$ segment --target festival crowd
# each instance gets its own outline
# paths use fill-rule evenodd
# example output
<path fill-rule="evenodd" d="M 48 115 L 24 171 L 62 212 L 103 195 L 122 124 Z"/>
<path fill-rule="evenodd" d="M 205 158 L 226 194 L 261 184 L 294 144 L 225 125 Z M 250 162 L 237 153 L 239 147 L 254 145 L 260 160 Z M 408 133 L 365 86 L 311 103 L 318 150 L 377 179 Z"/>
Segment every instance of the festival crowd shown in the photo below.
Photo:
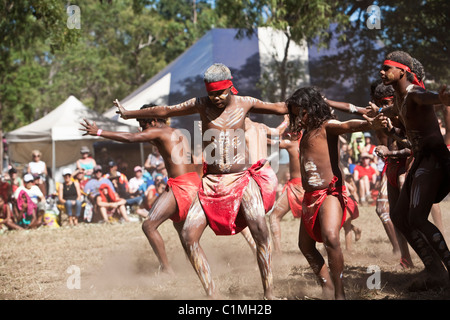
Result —
<path fill-rule="evenodd" d="M 49 194 L 49 174 L 46 163 L 41 160 L 42 155 L 39 150 L 33 150 L 31 155 L 32 159 L 21 171 L 10 165 L 6 167 L 0 181 L 0 225 L 3 230 L 16 230 L 37 228 L 41 226 L 48 226 L 55 227 L 65 224 L 76 225 L 80 222 L 95 223 L 127 222 L 148 216 L 148 211 L 159 195 L 166 187 L 168 177 L 164 162 L 156 147 L 152 150 L 145 162 L 144 167 L 135 166 L 130 177 L 119 171 L 119 164 L 110 157 L 105 157 L 106 148 L 102 149 L 97 160 L 92 156 L 89 147 L 83 146 L 80 151 L 81 155 L 74 171 L 69 167 L 63 168 L 61 177 L 56 177 L 56 191 Z M 126 163 L 121 162 L 121 169 L 126 169 Z"/>

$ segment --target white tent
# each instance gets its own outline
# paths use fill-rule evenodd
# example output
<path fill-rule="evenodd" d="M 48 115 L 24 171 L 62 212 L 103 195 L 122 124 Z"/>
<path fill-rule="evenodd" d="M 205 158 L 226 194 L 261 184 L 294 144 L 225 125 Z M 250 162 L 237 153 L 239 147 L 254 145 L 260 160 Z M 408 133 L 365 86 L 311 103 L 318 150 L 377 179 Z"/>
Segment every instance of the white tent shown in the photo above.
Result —
<path fill-rule="evenodd" d="M 84 118 L 91 121 L 95 121 L 99 127 L 114 131 L 136 132 L 136 128 L 110 119 L 88 108 L 74 96 L 70 96 L 62 104 L 42 118 L 34 122 L 6 134 L 8 145 L 10 159 L 15 163 L 26 164 L 31 161 L 31 154 L 32 150 L 37 149 L 41 151 L 42 155 L 42 160 L 52 169 L 53 177 L 56 177 L 56 172 L 62 167 L 74 164 L 80 157 L 80 152 L 81 146 L 88 146 L 92 152 L 94 142 L 100 139 L 99 137 L 89 136 L 83 136 L 83 132 L 79 130 L 82 126 L 80 124 Z"/>
<path fill-rule="evenodd" d="M 203 83 L 203 75 L 207 68 L 214 63 L 223 63 L 229 67 L 233 75 L 233 81 L 240 95 L 246 95 L 261 99 L 261 90 L 256 87 L 263 74 L 273 74 L 273 67 L 274 61 L 280 62 L 284 57 L 287 39 L 283 32 L 268 28 L 258 28 L 251 37 L 236 38 L 238 29 L 220 29 L 216 28 L 209 31 L 193 45 L 165 68 L 137 89 L 124 98 L 119 100 L 124 107 L 129 110 L 139 109 L 143 104 L 152 103 L 159 105 L 169 105 L 180 103 L 193 97 L 205 96 L 206 92 Z M 300 69 L 296 86 L 309 84 L 308 55 L 308 47 L 305 41 L 301 45 L 291 42 L 289 47 L 288 56 L 289 66 Z M 171 120 L 172 124 L 178 128 L 182 128 L 192 131 L 193 122 L 198 116 L 187 116 L 182 118 L 177 117 Z M 112 107 L 102 115 L 132 125 L 138 124 L 134 121 L 120 119 L 116 114 L 117 108 Z M 269 120 L 270 116 L 259 115 L 260 120 Z M 273 124 L 278 124 L 278 118 Z"/>
<path fill-rule="evenodd" d="M 233 82 L 240 95 L 262 98 L 262 94 L 259 86 L 265 86 L 269 83 L 278 81 L 275 75 L 276 63 L 280 63 L 284 59 L 287 42 L 287 37 L 283 32 L 269 28 L 257 28 L 252 36 L 236 37 L 238 29 L 226 29 L 216 28 L 211 30 L 165 68 L 123 99 L 118 98 L 123 106 L 128 110 L 138 110 L 143 104 L 153 103 L 159 105 L 171 105 L 183 102 L 193 97 L 200 97 L 206 94 L 203 82 L 203 74 L 213 63 L 223 63 L 229 67 L 233 76 Z M 297 77 L 292 89 L 309 84 L 310 80 L 309 71 L 309 51 L 305 40 L 300 45 L 291 41 L 287 56 L 288 66 L 294 70 Z M 181 117 L 175 117 L 171 119 L 171 125 L 178 128 L 187 130 L 193 137 L 197 128 L 193 122 L 200 120 L 198 114 Z M 282 120 L 281 116 L 256 114 L 251 114 L 252 120 L 265 123 L 270 126 L 277 126 Z M 115 120 L 132 125 L 138 125 L 134 119 L 124 120 L 116 115 L 117 107 L 112 107 L 102 115 Z M 281 150 L 280 163 L 287 163 L 288 157 L 286 150 Z M 260 84 L 261 77 L 266 79 L 266 84 Z M 190 139 L 194 149 L 194 139 Z"/>

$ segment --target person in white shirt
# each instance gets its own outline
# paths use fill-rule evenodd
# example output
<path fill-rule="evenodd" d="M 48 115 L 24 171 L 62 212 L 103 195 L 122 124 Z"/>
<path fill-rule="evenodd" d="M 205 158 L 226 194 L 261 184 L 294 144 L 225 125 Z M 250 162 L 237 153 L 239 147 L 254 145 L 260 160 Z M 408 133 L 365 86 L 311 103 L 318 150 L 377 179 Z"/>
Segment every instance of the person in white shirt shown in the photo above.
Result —
<path fill-rule="evenodd" d="M 139 191 L 139 189 L 142 185 L 146 183 L 143 177 L 143 171 L 141 167 L 140 166 L 136 166 L 134 169 L 135 175 L 134 177 L 130 179 L 128 183 L 129 189 L 129 193 L 134 195 L 135 194 Z"/>
<path fill-rule="evenodd" d="M 35 183 L 40 190 L 41 190 L 45 197 L 47 193 L 46 186 L 46 178 L 48 174 L 47 169 L 46 163 L 45 162 L 41 160 L 42 155 L 40 151 L 38 150 L 33 150 L 32 153 L 32 161 L 28 163 L 28 167 L 27 172 L 35 177 Z"/>

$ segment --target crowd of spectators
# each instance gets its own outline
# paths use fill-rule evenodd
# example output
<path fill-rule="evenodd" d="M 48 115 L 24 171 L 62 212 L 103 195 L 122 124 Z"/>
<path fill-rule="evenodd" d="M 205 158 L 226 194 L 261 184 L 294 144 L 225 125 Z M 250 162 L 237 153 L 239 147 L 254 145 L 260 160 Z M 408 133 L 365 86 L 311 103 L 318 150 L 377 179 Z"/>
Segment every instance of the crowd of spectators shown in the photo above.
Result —
<path fill-rule="evenodd" d="M 340 139 L 340 164 L 342 171 L 345 176 L 346 185 L 350 193 L 360 205 L 374 205 L 377 195 L 381 176 L 384 165 L 383 159 L 379 159 L 374 151 L 377 146 L 370 132 L 354 132 L 348 140 L 341 136 Z"/>
<path fill-rule="evenodd" d="M 59 211 L 67 214 L 68 225 L 76 225 L 81 221 L 90 223 L 97 222 L 126 221 L 138 217 L 146 217 L 150 208 L 167 184 L 167 172 L 163 160 L 156 147 L 150 153 L 143 166 L 134 166 L 133 176 L 129 177 L 119 171 L 118 163 L 112 159 L 105 148 L 100 151 L 97 158 L 93 158 L 88 147 L 81 147 L 81 158 L 76 162 L 74 171 L 70 168 L 63 168 L 62 177 L 54 179 L 62 181 L 56 184 L 56 192 L 48 195 L 48 177 L 47 166 L 41 159 L 42 153 L 38 150 L 34 150 L 31 155 L 31 160 L 21 175 L 13 166 L 3 175 L 0 184 L 0 224 L 9 229 L 20 229 L 35 228 L 46 223 L 42 217 L 49 205 L 49 198 L 54 199 Z M 340 164 L 350 194 L 362 205 L 370 205 L 375 203 L 377 189 L 384 163 L 374 152 L 376 145 L 370 132 L 355 132 L 347 139 L 340 137 Z M 279 174 L 279 195 L 286 181 L 290 179 L 288 170 Z"/>
<path fill-rule="evenodd" d="M 68 225 L 75 226 L 80 222 L 93 223 L 108 223 L 116 221 L 126 222 L 136 220 L 140 217 L 146 217 L 151 206 L 166 186 L 168 178 L 164 163 L 159 153 L 152 151 L 145 163 L 144 168 L 135 165 L 132 177 L 128 177 L 123 173 L 119 172 L 117 163 L 102 150 L 97 160 L 93 158 L 88 147 L 81 147 L 81 158 L 76 162 L 74 170 L 69 167 L 63 168 L 61 177 L 55 177 L 57 191 L 49 193 L 48 175 L 46 163 L 41 160 L 42 153 L 38 150 L 34 150 L 31 155 L 32 159 L 20 174 L 16 168 L 10 166 L 1 176 L 0 185 L 0 230 L 25 229 L 37 228 L 46 224 L 45 214 L 51 211 L 59 216 L 57 226 L 62 224 L 63 213 Z"/>

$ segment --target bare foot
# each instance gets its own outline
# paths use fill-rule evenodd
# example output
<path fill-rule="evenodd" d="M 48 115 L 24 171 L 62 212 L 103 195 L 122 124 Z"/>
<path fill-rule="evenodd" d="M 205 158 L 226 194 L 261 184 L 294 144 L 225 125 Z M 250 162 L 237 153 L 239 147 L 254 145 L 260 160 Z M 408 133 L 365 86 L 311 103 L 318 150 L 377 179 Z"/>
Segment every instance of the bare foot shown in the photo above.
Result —
<path fill-rule="evenodd" d="M 362 232 L 362 230 L 360 228 L 356 227 L 354 227 L 353 230 L 355 234 L 355 241 L 356 241 L 360 240 Z"/>

